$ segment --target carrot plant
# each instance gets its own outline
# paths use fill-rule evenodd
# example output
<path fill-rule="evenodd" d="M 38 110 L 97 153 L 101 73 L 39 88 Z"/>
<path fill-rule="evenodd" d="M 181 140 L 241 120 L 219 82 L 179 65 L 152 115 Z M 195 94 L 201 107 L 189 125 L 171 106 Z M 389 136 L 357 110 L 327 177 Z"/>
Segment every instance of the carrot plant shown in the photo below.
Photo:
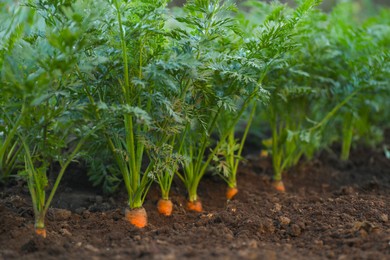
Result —
<path fill-rule="evenodd" d="M 296 29 L 290 33 L 289 39 L 297 45 L 286 53 L 285 58 L 288 66 L 278 68 L 268 75 L 266 81 L 271 88 L 271 99 L 267 110 L 267 116 L 270 125 L 272 138 L 271 147 L 273 170 L 274 170 L 273 183 L 276 190 L 284 192 L 285 188 L 282 179 L 282 173 L 287 169 L 297 164 L 301 157 L 305 154 L 311 156 L 320 144 L 320 133 L 322 128 L 336 112 L 339 108 L 339 106 L 328 114 L 320 114 L 325 118 L 310 118 L 314 115 L 318 115 L 318 110 L 313 111 L 313 99 L 317 100 L 323 93 L 323 91 L 316 89 L 316 80 L 312 80 L 310 72 L 317 68 L 321 69 L 322 63 L 317 63 L 320 57 L 328 58 L 330 54 L 320 55 L 320 50 L 313 48 L 312 41 L 321 41 L 322 39 L 315 39 L 317 31 L 316 32 L 311 22 L 317 22 L 324 17 L 317 12 L 312 14 L 306 14 L 310 17 L 302 20 L 294 26 Z M 306 60 L 309 55 L 313 55 L 311 60 Z M 300 15 L 299 11 L 294 15 Z M 319 84 L 327 85 L 323 82 Z M 316 123 L 314 120 L 320 120 Z M 324 110 L 323 106 L 320 109 Z"/>
<path fill-rule="evenodd" d="M 0 134 L 1 135 L 0 142 L 0 182 L 5 182 L 10 175 L 17 161 L 18 154 L 20 153 L 20 146 L 17 140 L 17 130 L 21 123 L 22 119 L 25 115 L 24 109 L 22 108 L 18 117 L 9 113 L 9 111 L 6 111 L 5 105 L 2 104 L 1 107 L 4 118 L 0 119 L 1 121 Z M 15 118 L 15 122 L 13 121 Z"/>
<path fill-rule="evenodd" d="M 138 228 L 147 225 L 147 215 L 143 205 L 147 193 L 154 180 L 160 186 L 161 198 L 157 206 L 161 214 L 169 215 L 173 212 L 169 193 L 175 176 L 182 180 L 187 190 L 189 210 L 202 211 L 202 205 L 198 196 L 198 186 L 204 175 L 214 167 L 228 186 L 227 198 L 231 199 L 237 191 L 237 173 L 246 138 L 253 121 L 261 112 L 270 123 L 275 187 L 283 191 L 282 173 L 305 156 L 309 159 L 318 149 L 338 140 L 341 144 L 341 158 L 347 161 L 353 140 L 374 133 L 372 125 L 382 126 L 386 124 L 380 113 L 388 113 L 389 43 L 389 14 L 385 10 L 376 18 L 370 18 L 361 23 L 349 19 L 353 9 L 349 3 L 342 3 L 329 14 L 313 10 L 319 0 L 301 0 L 295 10 L 279 3 L 268 4 L 255 1 L 246 2 L 249 11 L 239 11 L 231 2 L 215 0 L 189 0 L 181 12 L 170 14 L 164 0 L 128 1 L 116 0 L 28 1 L 22 6 L 11 0 L 1 2 L 0 25 L 0 91 L 0 181 L 4 181 L 15 168 L 26 181 L 32 198 L 37 233 L 45 237 L 45 217 L 63 176 L 71 162 L 82 155 L 90 168 L 90 179 L 95 184 L 104 183 L 105 190 L 112 191 L 123 181 L 128 197 L 125 218 Z M 246 119 L 242 138 L 237 138 L 238 123 Z M 56 176 L 52 185 L 49 173 Z"/>
<path fill-rule="evenodd" d="M 123 127 L 124 131 L 123 135 L 115 134 L 108 136 L 108 141 L 123 178 L 128 195 L 128 205 L 130 210 L 126 210 L 126 217 L 131 224 L 141 228 L 147 225 L 146 213 L 142 206 L 148 189 L 151 183 L 148 173 L 150 170 L 150 166 L 142 173 L 142 163 L 145 146 L 140 134 L 146 131 L 150 128 L 150 117 L 148 113 L 153 104 L 142 95 L 148 93 L 140 85 L 134 84 L 133 77 L 141 83 L 144 78 L 142 70 L 148 60 L 153 49 L 148 49 L 153 47 L 153 40 L 158 40 L 158 36 L 151 29 L 157 27 L 159 22 L 151 19 L 155 15 L 154 11 L 160 6 L 155 7 L 153 1 L 146 2 L 142 7 L 141 2 L 129 3 L 117 1 L 112 2 L 116 17 L 117 34 L 119 38 L 118 46 L 122 60 L 122 67 L 123 73 L 121 78 L 116 78 L 117 89 L 121 91 L 122 97 L 118 97 L 120 106 L 120 113 L 123 119 Z M 151 15 L 145 11 L 152 11 Z"/>
<path fill-rule="evenodd" d="M 171 139 L 171 144 L 162 144 L 155 147 L 152 152 L 150 157 L 152 161 L 156 162 L 153 171 L 153 175 L 160 188 L 161 192 L 161 197 L 157 205 L 158 212 L 166 216 L 171 216 L 173 209 L 173 204 L 170 198 L 170 191 L 175 174 L 178 170 L 180 165 L 184 160 L 181 156 L 173 151 L 175 138 L 173 136 Z"/>
<path fill-rule="evenodd" d="M 14 90 L 9 85 L 5 78 L 10 72 L 6 70 L 7 60 L 11 59 L 15 46 L 28 28 L 32 25 L 31 14 L 28 10 L 24 9 L 19 6 L 12 3 L 12 1 L 5 1 L 0 4 L 0 22 L 2 25 L 0 32 L 0 66 L 2 70 L 0 85 L 1 94 L 0 97 L 0 182 L 6 181 L 15 165 L 17 162 L 17 158 L 21 147 L 17 139 L 17 131 L 25 114 L 25 110 L 23 106 L 17 106 L 12 103 L 16 102 L 14 95 Z"/>
<path fill-rule="evenodd" d="M 375 130 L 374 116 L 369 124 L 368 113 L 383 110 L 380 101 L 382 95 L 386 95 L 386 51 L 386 26 L 376 23 L 377 30 L 353 20 L 352 6 L 347 3 L 343 3 L 334 8 L 330 15 L 320 14 L 307 25 L 312 28 L 310 33 L 305 36 L 313 39 L 308 41 L 304 39 L 300 41 L 306 46 L 300 52 L 306 55 L 299 55 L 305 59 L 298 63 L 305 64 L 300 66 L 309 76 L 299 80 L 302 82 L 309 83 L 316 94 L 312 95 L 309 104 L 310 112 L 305 115 L 315 123 L 327 118 L 327 114 L 332 108 L 338 108 L 337 114 L 329 118 L 328 126 L 321 125 L 325 128 L 316 128 L 322 147 L 337 141 L 341 144 L 340 158 L 344 160 L 348 159 L 350 150 L 354 137 L 370 135 L 371 142 L 378 139 L 380 135 Z M 326 68 L 320 64 L 327 64 Z M 376 31 L 375 36 L 371 34 Z"/>
<path fill-rule="evenodd" d="M 371 25 L 375 18 L 371 18 L 364 22 L 356 22 L 350 19 L 353 14 L 353 9 L 350 4 L 346 3 L 337 6 L 330 17 L 332 24 L 338 24 L 333 29 L 333 33 L 330 38 L 332 42 L 340 51 L 340 59 L 347 61 L 343 67 L 338 67 L 339 78 L 343 77 L 340 81 L 346 86 L 345 90 L 336 94 L 342 95 L 351 88 L 356 89 L 360 89 L 359 94 L 344 107 L 335 123 L 337 125 L 341 125 L 341 132 L 339 133 L 341 145 L 340 160 L 348 160 L 351 147 L 354 136 L 358 138 L 375 140 L 375 134 L 372 130 L 375 126 L 375 119 L 367 116 L 370 110 L 374 114 L 383 109 L 380 100 L 383 95 L 388 97 L 388 68 L 386 59 L 389 46 L 389 32 L 390 28 L 386 22 L 385 13 L 382 14 L 381 21 L 377 20 L 375 25 Z"/>
<path fill-rule="evenodd" d="M 147 68 L 148 74 L 153 75 L 151 79 L 155 82 L 168 86 L 166 96 L 170 96 L 172 107 L 166 111 L 169 116 L 165 116 L 159 123 L 161 129 L 166 133 L 164 138 L 160 138 L 159 135 L 153 135 L 155 139 L 159 139 L 156 146 L 157 149 L 153 149 L 151 155 L 154 161 L 158 161 L 160 170 L 155 172 L 154 176 L 160 187 L 162 194 L 162 198 L 159 202 L 158 207 L 165 204 L 171 205 L 169 198 L 169 192 L 175 174 L 178 173 L 179 177 L 183 177 L 179 172 L 179 165 L 184 169 L 191 159 L 183 153 L 183 149 L 189 140 L 190 134 L 187 129 L 195 130 L 198 123 L 202 120 L 201 107 L 199 102 L 195 102 L 193 95 L 201 95 L 201 90 L 199 85 L 193 86 L 190 84 L 200 84 L 209 73 L 201 70 L 201 64 L 189 50 L 187 39 L 181 30 L 174 29 L 169 32 L 169 37 L 171 41 L 165 57 Z"/>
<path fill-rule="evenodd" d="M 153 181 L 157 180 L 162 188 L 163 198 L 167 199 L 174 172 L 180 157 L 175 158 L 173 147 L 175 140 L 175 135 L 179 133 L 183 121 L 181 113 L 181 103 L 178 97 L 177 85 L 170 74 L 173 70 L 169 66 L 169 49 L 167 49 L 167 32 L 165 26 L 165 1 L 112 1 L 110 6 L 105 5 L 105 13 L 102 18 L 98 19 L 99 29 L 102 37 L 95 42 L 96 46 L 87 59 L 100 60 L 95 67 L 98 72 L 105 75 L 99 79 L 85 68 L 79 67 L 78 74 L 84 85 L 84 92 L 89 101 L 89 106 L 92 110 L 89 116 L 104 125 L 99 133 L 107 142 L 107 146 L 120 172 L 128 194 L 128 208 L 126 212 L 127 219 L 136 226 L 143 227 L 147 224 L 146 213 L 142 206 L 146 195 Z"/>
<path fill-rule="evenodd" d="M 244 131 L 242 136 L 240 140 L 235 138 L 236 125 L 238 122 L 231 120 L 236 120 L 232 111 L 222 114 L 220 122 L 218 126 L 219 130 L 219 136 L 226 139 L 220 139 L 219 142 L 220 143 L 219 148 L 215 155 L 215 161 L 217 161 L 217 167 L 218 173 L 228 186 L 226 193 L 226 199 L 231 200 L 238 193 L 237 180 L 237 173 L 239 164 L 242 160 L 241 156 L 248 133 L 252 122 L 256 112 L 256 104 L 257 103 L 253 102 L 248 119 L 247 119 Z M 226 126 L 231 128 L 226 129 Z"/>
<path fill-rule="evenodd" d="M 50 166 L 47 161 L 44 161 L 42 154 L 40 154 L 36 146 L 33 147 L 34 151 L 31 151 L 27 142 L 22 136 L 20 137 L 24 148 L 24 153 L 25 169 L 19 174 L 26 179 L 31 197 L 33 206 L 35 221 L 34 225 L 36 234 L 46 238 L 45 216 L 46 215 L 63 176 L 70 163 L 75 159 L 80 149 L 89 133 L 84 133 L 84 137 L 80 139 L 69 155 L 60 154 L 65 159 L 58 161 L 60 165 L 60 170 L 46 200 L 46 190 L 49 186 L 49 181 L 47 175 Z"/>
<path fill-rule="evenodd" d="M 156 182 L 159 186 L 161 191 L 161 197 L 157 205 L 158 212 L 167 216 L 172 215 L 173 204 L 170 198 L 170 191 L 175 174 L 183 163 L 185 158 L 177 152 L 178 143 L 179 137 L 188 121 L 186 114 L 188 111 L 188 107 L 180 90 L 180 85 L 178 80 L 184 72 L 191 66 L 185 56 L 177 56 L 173 48 L 167 48 L 162 58 L 150 64 L 145 69 L 145 73 L 154 85 L 160 87 L 159 91 L 154 93 L 155 105 L 151 111 L 156 115 L 152 130 L 148 134 L 148 138 L 145 144 L 151 169 L 149 174 Z"/>
<path fill-rule="evenodd" d="M 365 98 L 370 91 L 382 91 L 384 71 L 377 68 L 383 67 L 383 49 L 379 48 L 374 41 L 368 41 L 369 36 L 355 25 L 349 25 L 339 21 L 345 13 L 342 6 L 330 15 L 319 12 L 309 14 L 309 18 L 300 23 L 292 39 L 300 44 L 287 53 L 286 59 L 290 66 L 284 68 L 280 68 L 266 76 L 266 84 L 272 86 L 271 93 L 271 101 L 268 107 L 268 116 L 272 132 L 272 156 L 275 185 L 277 189 L 284 190 L 282 179 L 283 171 L 296 164 L 303 155 L 309 158 L 321 147 L 330 142 L 326 139 L 334 129 L 334 121 L 344 114 L 343 123 L 342 153 L 344 158 L 348 157 L 349 148 L 352 141 L 352 132 L 355 128 L 354 121 L 358 116 L 359 101 Z M 378 50 L 378 52 L 371 52 L 371 48 Z M 350 16 L 343 21 L 351 21 Z"/>
<path fill-rule="evenodd" d="M 301 1 L 299 6 L 293 10 L 284 5 L 274 3 L 271 5 L 261 4 L 254 2 L 247 3 L 252 9 L 250 14 L 245 16 L 251 18 L 244 20 L 244 24 L 250 37 L 245 46 L 247 50 L 249 58 L 258 60 L 258 64 L 263 64 L 257 67 L 258 79 L 270 93 L 270 100 L 265 107 L 267 112 L 267 119 L 269 120 L 272 134 L 272 156 L 274 172 L 275 185 L 283 189 L 281 181 L 281 173 L 286 166 L 296 163 L 302 152 L 296 152 L 296 146 L 293 135 L 289 135 L 288 129 L 295 130 L 300 129 L 301 125 L 296 119 L 303 116 L 299 111 L 305 108 L 305 104 L 298 99 L 301 94 L 307 94 L 307 89 L 300 87 L 295 88 L 285 80 L 281 80 L 284 75 L 279 72 L 287 69 L 291 67 L 291 61 L 289 57 L 297 50 L 299 43 L 296 38 L 301 25 L 311 11 L 321 1 Z M 289 90 L 298 102 L 286 99 Z M 285 113 L 284 121 L 280 120 L 279 113 Z M 289 107 L 284 107 L 280 108 L 280 100 Z M 255 29 L 254 38 L 250 31 Z"/>
<path fill-rule="evenodd" d="M 184 8 L 185 12 L 184 16 L 174 18 L 186 27 L 173 29 L 172 35 L 177 41 L 176 45 L 180 55 L 187 55 L 189 60 L 195 66 L 183 71 L 180 80 L 181 92 L 187 106 L 187 113 L 189 120 L 184 130 L 178 138 L 177 151 L 186 159 L 182 168 L 177 174 L 184 183 L 188 193 L 188 209 L 202 212 L 202 205 L 198 197 L 197 190 L 200 182 L 223 143 L 219 142 L 214 144 L 211 136 L 217 129 L 217 123 L 224 111 L 234 113 L 234 117 L 230 122 L 226 122 L 225 128 L 234 131 L 234 126 L 254 97 L 265 93 L 253 76 L 244 69 L 250 63 L 239 52 L 240 40 L 238 27 L 232 16 L 235 6 L 228 2 L 215 1 L 189 1 Z M 225 140 L 229 133 L 225 131 L 220 139 Z M 246 95 L 240 102 L 239 94 Z M 215 145 L 209 152 L 209 147 Z M 237 103 L 241 102 L 242 106 Z"/>
<path fill-rule="evenodd" d="M 34 211 L 36 233 L 46 238 L 45 218 L 61 180 L 69 164 L 77 157 L 81 147 L 94 128 L 79 125 L 83 123 L 82 110 L 79 101 L 69 97 L 74 93 L 73 88 L 77 83 L 74 72 L 77 58 L 77 52 L 83 49 L 83 42 L 80 36 L 83 32 L 82 21 L 88 21 L 88 16 L 81 21 L 79 16 L 67 9 L 56 10 L 59 6 L 42 5 L 40 1 L 31 2 L 26 6 L 21 6 L 14 4 L 11 8 L 16 11 L 10 16 L 16 24 L 11 24 L 19 34 L 10 33 L 6 39 L 6 44 L 2 45 L 2 93 L 9 96 L 12 101 L 12 106 L 2 108 L 7 118 L 6 122 L 7 134 L 4 147 L 6 151 L 10 138 L 16 142 L 11 148 L 11 154 L 16 146 L 20 151 L 20 155 L 23 159 L 25 167 L 19 174 L 26 180 L 31 197 Z M 51 166 L 55 163 L 59 164 L 59 172 L 52 187 L 46 174 L 54 170 Z M 50 188 L 49 195 L 46 199 L 46 190 Z"/>
<path fill-rule="evenodd" d="M 294 27 L 302 16 L 318 3 L 315 1 L 303 1 L 301 5 L 291 17 L 283 17 L 283 11 L 284 7 L 280 5 L 271 6 L 266 4 L 260 4 L 253 2 L 246 3 L 250 6 L 258 6 L 260 13 L 268 13 L 268 16 L 262 19 L 258 19 L 254 18 L 250 15 L 243 14 L 240 20 L 241 26 L 244 33 L 244 42 L 243 49 L 245 52 L 245 56 L 240 57 L 241 62 L 241 69 L 244 75 L 252 75 L 252 81 L 259 85 L 263 84 L 264 77 L 282 65 L 287 61 L 283 57 L 286 52 L 293 48 L 296 43 L 291 40 L 294 33 Z M 236 114 L 230 111 L 221 118 L 222 123 L 220 128 L 221 134 L 220 142 L 223 144 L 220 148 L 219 154 L 223 158 L 218 166 L 221 169 L 220 174 L 224 180 L 228 183 L 227 198 L 230 199 L 237 193 L 237 184 L 236 177 L 239 163 L 241 160 L 241 155 L 245 141 L 247 135 L 256 111 L 256 103 L 254 103 L 257 99 L 264 100 L 265 95 L 252 95 L 255 93 L 250 91 L 246 94 L 240 93 L 243 98 L 243 109 L 247 109 L 248 105 L 253 104 L 244 131 L 242 139 L 237 143 L 234 137 L 235 127 L 237 123 L 237 119 L 241 117 L 241 113 Z M 248 20 L 248 17 L 252 17 L 252 20 Z M 271 105 L 274 100 L 270 99 Z M 250 89 L 247 82 L 247 89 Z"/>

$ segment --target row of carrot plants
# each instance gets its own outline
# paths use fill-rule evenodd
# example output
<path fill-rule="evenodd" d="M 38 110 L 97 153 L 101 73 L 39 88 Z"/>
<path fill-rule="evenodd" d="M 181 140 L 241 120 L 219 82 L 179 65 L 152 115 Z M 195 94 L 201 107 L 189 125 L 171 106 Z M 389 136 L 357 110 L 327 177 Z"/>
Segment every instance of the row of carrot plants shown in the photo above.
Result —
<path fill-rule="evenodd" d="M 111 192 L 123 182 L 128 195 L 128 207 L 125 218 L 140 229 L 148 224 L 143 204 L 152 182 L 158 183 L 162 195 L 157 207 L 162 215 L 172 214 L 172 203 L 169 196 L 173 178 L 181 179 L 188 192 L 188 210 L 203 211 L 197 190 L 202 177 L 208 172 L 218 173 L 227 184 L 227 200 L 232 199 L 237 192 L 237 174 L 246 138 L 253 123 L 266 122 L 271 134 L 266 146 L 271 155 L 274 169 L 274 187 L 283 192 L 282 173 L 295 164 L 304 156 L 309 159 L 319 150 L 337 141 L 342 143 L 341 158 L 347 161 L 353 138 L 377 134 L 383 128 L 388 115 L 390 23 L 390 11 L 385 9 L 365 21 L 354 21 L 354 5 L 347 2 L 339 5 L 329 14 L 317 10 L 318 0 L 300 0 L 296 9 L 277 3 L 268 4 L 255 1 L 246 2 L 242 9 L 227 1 L 211 0 L 189 0 L 183 8 L 169 9 L 165 0 L 130 1 L 118 0 L 29 0 L 19 4 L 11 0 L 0 3 L 0 64 L 1 70 L 0 123 L 0 176 L 3 183 L 14 173 L 25 179 L 31 195 L 35 218 L 35 233 L 46 236 L 45 217 L 61 180 L 71 162 L 79 159 L 87 163 L 91 182 Z M 56 169 L 60 166 L 54 183 L 50 183 L 47 175 Z M 235 135 L 243 120 L 245 125 L 240 138 Z"/>

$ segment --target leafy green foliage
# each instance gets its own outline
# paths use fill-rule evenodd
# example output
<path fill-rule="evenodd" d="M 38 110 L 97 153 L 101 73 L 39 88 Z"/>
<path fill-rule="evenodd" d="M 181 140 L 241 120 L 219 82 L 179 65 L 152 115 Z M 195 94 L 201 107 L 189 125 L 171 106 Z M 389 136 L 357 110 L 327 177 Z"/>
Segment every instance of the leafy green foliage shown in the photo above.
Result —
<path fill-rule="evenodd" d="M 271 101 L 267 109 L 273 134 L 272 153 L 275 175 L 274 179 L 280 179 L 283 170 L 296 164 L 303 155 L 310 159 L 315 152 L 337 140 L 342 143 L 341 159 L 347 159 L 352 142 L 358 133 L 362 133 L 361 137 L 371 140 L 379 140 L 371 136 L 369 132 L 378 136 L 374 121 L 368 122 L 368 114 L 373 112 L 375 108 L 382 110 L 387 106 L 379 100 L 388 95 L 388 84 L 385 59 L 388 46 L 388 34 L 384 33 L 387 29 L 376 23 L 380 30 L 369 29 L 366 25 L 359 25 L 351 18 L 353 9 L 349 3 L 344 3 L 337 6 L 330 15 L 318 11 L 308 14 L 307 18 L 301 20 L 296 28 L 296 33 L 290 38 L 298 44 L 283 56 L 288 66 L 280 67 L 268 74 L 263 84 L 270 87 L 271 95 Z M 375 30 L 375 37 L 371 36 Z"/>
<path fill-rule="evenodd" d="M 77 99 L 72 99 L 73 87 L 79 82 L 74 74 L 77 58 L 77 52 L 83 47 L 78 39 L 83 30 L 76 25 L 81 25 L 80 21 L 74 24 L 77 20 L 75 16 L 64 16 L 60 18 L 53 16 L 53 12 L 56 7 L 49 3 L 43 4 L 39 1 L 31 3 L 26 6 L 13 5 L 10 9 L 16 11 L 8 15 L 15 21 L 19 21 L 22 25 L 9 24 L 2 43 L 2 60 L 1 91 L 8 100 L 1 100 L 1 109 L 4 113 L 2 120 L 7 123 L 4 130 L 5 139 L 1 149 L 2 170 L 16 163 L 17 157 L 24 158 L 18 162 L 24 162 L 24 171 L 20 171 L 20 175 L 26 179 L 33 204 L 36 228 L 44 228 L 44 218 L 64 173 L 71 161 L 76 157 L 85 139 L 95 127 L 82 125 L 85 121 L 82 115 L 82 106 Z M 50 165 L 56 161 L 60 166 L 60 171 L 52 188 L 46 175 Z M 46 190 L 50 190 L 50 195 L 46 200 Z M 63 31 L 58 29 L 66 27 Z"/>
<path fill-rule="evenodd" d="M 236 175 L 246 137 L 252 122 L 258 118 L 269 123 L 272 137 L 272 156 L 276 180 L 281 179 L 282 172 L 297 163 L 303 155 L 309 159 L 320 149 L 336 142 L 342 143 L 341 158 L 347 160 L 353 143 L 361 139 L 374 145 L 379 142 L 389 117 L 390 39 L 390 12 L 385 9 L 365 20 L 352 19 L 355 10 L 349 1 L 338 4 L 330 14 L 314 9 L 319 0 L 299 0 L 295 9 L 276 2 L 247 1 L 245 11 L 239 9 L 233 2 L 214 0 L 191 0 L 178 12 L 169 11 L 164 0 L 131 1 L 111 0 L 32 0 L 22 4 L 8 0 L 0 3 L 0 181 L 4 181 L 17 169 L 27 180 L 40 223 L 54 193 L 68 164 L 77 157 L 86 161 L 91 182 L 112 193 L 123 180 L 128 193 L 130 207 L 141 207 L 152 181 L 159 182 L 163 198 L 167 198 L 175 174 L 184 181 L 190 200 L 197 200 L 197 188 L 201 179 L 208 170 L 217 170 L 229 186 L 236 186 Z M 47 181 L 46 174 L 52 163 L 59 163 L 61 171 L 54 187 Z M 246 125 L 241 140 L 235 137 L 239 121 L 245 119 Z M 46 201 L 45 191 L 52 190 Z"/>

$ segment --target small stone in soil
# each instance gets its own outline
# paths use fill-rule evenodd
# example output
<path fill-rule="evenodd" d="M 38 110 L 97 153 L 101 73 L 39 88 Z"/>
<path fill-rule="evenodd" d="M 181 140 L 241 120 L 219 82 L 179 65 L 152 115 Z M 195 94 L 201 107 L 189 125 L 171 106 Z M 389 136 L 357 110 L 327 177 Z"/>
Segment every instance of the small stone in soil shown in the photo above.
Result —
<path fill-rule="evenodd" d="M 89 218 L 91 214 L 90 211 L 86 210 L 84 211 L 83 211 L 82 215 L 84 219 L 88 219 Z"/>
<path fill-rule="evenodd" d="M 349 258 L 345 255 L 340 255 L 338 258 L 338 260 L 342 260 L 347 259 Z"/>
<path fill-rule="evenodd" d="M 239 258 L 246 259 L 257 259 L 258 257 L 258 253 L 257 255 L 256 251 L 252 250 L 239 250 L 238 253 Z"/>
<path fill-rule="evenodd" d="M 273 211 L 276 212 L 277 212 L 281 211 L 282 207 L 283 206 L 278 203 L 275 203 Z"/>
<path fill-rule="evenodd" d="M 63 235 L 68 236 L 72 236 L 72 234 L 66 229 L 64 228 L 60 230 L 60 234 Z"/>
<path fill-rule="evenodd" d="M 302 230 L 303 230 L 307 227 L 306 226 L 305 222 L 299 221 L 296 223 L 301 229 Z"/>
<path fill-rule="evenodd" d="M 98 251 L 100 250 L 95 247 L 89 244 L 86 244 L 84 248 L 90 251 L 95 253 L 100 252 Z"/>
<path fill-rule="evenodd" d="M 359 233 L 360 237 L 365 238 L 369 235 L 368 234 L 366 230 L 362 229 L 358 231 L 360 232 Z"/>
<path fill-rule="evenodd" d="M 233 232 L 229 233 L 226 233 L 225 235 L 225 239 L 228 241 L 233 241 L 234 240 L 234 236 Z"/>
<path fill-rule="evenodd" d="M 258 244 L 256 240 L 253 239 L 248 242 L 248 247 L 251 248 L 255 249 L 258 248 Z"/>
<path fill-rule="evenodd" d="M 282 225 L 288 225 L 291 221 L 288 217 L 282 216 L 281 217 L 280 215 L 279 220 Z"/>
<path fill-rule="evenodd" d="M 380 217 L 381 221 L 386 222 L 384 223 L 388 222 L 389 218 L 390 217 L 386 214 L 381 214 Z"/>
<path fill-rule="evenodd" d="M 294 236 L 292 237 L 297 237 L 301 235 L 301 228 L 296 224 L 292 224 L 290 227 L 289 231 L 289 235 Z"/>
<path fill-rule="evenodd" d="M 354 188 L 350 186 L 344 186 L 343 188 L 342 186 L 340 193 L 343 195 L 352 195 L 354 192 Z"/>
<path fill-rule="evenodd" d="M 70 219 L 71 215 L 72 215 L 71 211 L 64 209 L 52 209 L 52 212 L 54 216 L 55 220 L 62 221 L 64 221 Z"/>

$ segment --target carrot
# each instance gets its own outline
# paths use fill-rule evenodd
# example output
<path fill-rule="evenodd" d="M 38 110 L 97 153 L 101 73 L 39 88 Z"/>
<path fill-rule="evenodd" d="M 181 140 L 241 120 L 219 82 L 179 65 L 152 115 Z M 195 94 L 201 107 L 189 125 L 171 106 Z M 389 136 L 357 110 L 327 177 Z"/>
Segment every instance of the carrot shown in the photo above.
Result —
<path fill-rule="evenodd" d="M 265 158 L 267 158 L 269 155 L 268 151 L 266 150 L 261 150 L 260 157 Z"/>
<path fill-rule="evenodd" d="M 189 201 L 187 202 L 187 206 L 188 210 L 198 212 L 202 212 L 203 210 L 201 201 L 197 200 L 193 201 Z"/>
<path fill-rule="evenodd" d="M 40 236 L 44 238 L 46 238 L 47 232 L 46 234 L 46 229 L 44 228 L 35 228 L 35 233 Z"/>
<path fill-rule="evenodd" d="M 141 208 L 127 209 L 126 208 L 125 215 L 126 220 L 136 227 L 141 228 L 145 227 L 147 224 L 147 214 L 144 208 L 143 207 L 139 207 Z"/>
<path fill-rule="evenodd" d="M 234 196 L 238 193 L 238 189 L 235 187 L 228 187 L 226 193 L 226 198 L 229 200 L 233 199 Z"/>
<path fill-rule="evenodd" d="M 157 204 L 157 208 L 159 213 L 166 216 L 170 216 L 172 213 L 173 208 L 173 204 L 171 200 L 167 199 L 160 199 Z"/>
<path fill-rule="evenodd" d="M 283 181 L 279 180 L 281 181 L 275 181 L 277 180 L 273 181 L 272 185 L 277 191 L 282 192 L 286 192 L 286 191 Z"/>

